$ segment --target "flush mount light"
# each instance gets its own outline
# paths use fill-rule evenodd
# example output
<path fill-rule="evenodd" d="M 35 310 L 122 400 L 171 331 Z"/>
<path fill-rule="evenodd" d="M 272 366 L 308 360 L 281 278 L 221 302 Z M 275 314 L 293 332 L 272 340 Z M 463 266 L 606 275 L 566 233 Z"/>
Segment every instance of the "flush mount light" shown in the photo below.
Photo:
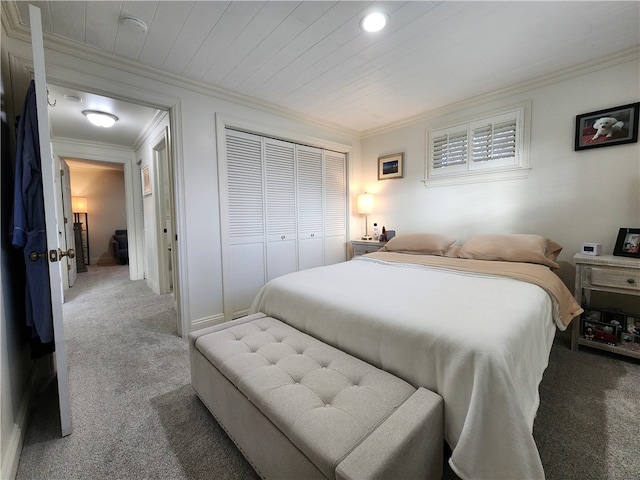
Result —
<path fill-rule="evenodd" d="M 373 33 L 382 30 L 386 24 L 388 19 L 388 15 L 386 13 L 377 11 L 378 12 L 372 12 L 364 16 L 361 21 L 361 27 L 364 31 Z"/>
<path fill-rule="evenodd" d="M 143 34 L 147 32 L 148 27 L 144 21 L 138 18 L 130 16 L 126 16 L 121 18 L 121 23 L 125 29 L 129 30 L 130 32 Z"/>
<path fill-rule="evenodd" d="M 82 112 L 92 124 L 102 127 L 107 128 L 112 127 L 118 119 L 118 117 L 109 113 L 99 111 L 91 110 L 84 110 Z"/>

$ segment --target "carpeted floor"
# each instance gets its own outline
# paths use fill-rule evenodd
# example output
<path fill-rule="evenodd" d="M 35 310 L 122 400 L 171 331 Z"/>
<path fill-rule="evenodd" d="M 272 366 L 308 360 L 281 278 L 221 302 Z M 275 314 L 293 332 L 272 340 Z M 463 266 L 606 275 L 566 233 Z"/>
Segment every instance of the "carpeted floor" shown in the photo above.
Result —
<path fill-rule="evenodd" d="M 176 336 L 176 322 L 172 297 L 154 295 L 143 281 L 129 282 L 127 266 L 90 266 L 88 272 L 80 274 L 64 305 L 73 427 L 72 435 L 60 439 L 55 382 L 38 396 L 29 424 L 17 476 L 18 480 L 91 479 L 254 479 L 258 477 L 195 395 L 190 385 L 187 341 Z M 569 338 L 566 333 L 557 336 L 547 371 L 540 387 L 541 404 L 535 424 L 534 433 L 548 479 L 640 480 L 640 361 L 622 359 L 587 348 L 577 353 L 568 350 Z M 445 469 L 444 480 L 457 479 L 449 469 Z"/>
<path fill-rule="evenodd" d="M 88 272 L 79 274 L 77 282 L 69 291 L 64 309 L 73 432 L 69 437 L 60 438 L 55 382 L 39 397 L 29 424 L 16 478 L 25 480 L 82 479 L 248 479 L 258 478 L 191 389 L 187 341 L 178 337 L 172 296 L 156 296 L 143 281 L 129 281 L 127 266 L 92 266 Z"/>

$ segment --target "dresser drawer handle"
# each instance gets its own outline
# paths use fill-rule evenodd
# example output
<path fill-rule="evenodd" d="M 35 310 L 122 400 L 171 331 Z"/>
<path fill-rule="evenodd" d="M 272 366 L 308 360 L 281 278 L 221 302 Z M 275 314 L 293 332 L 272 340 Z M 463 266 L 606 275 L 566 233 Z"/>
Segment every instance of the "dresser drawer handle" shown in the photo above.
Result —
<path fill-rule="evenodd" d="M 633 284 L 635 283 L 635 279 L 631 278 L 627 279 L 627 281 L 629 284 Z"/>

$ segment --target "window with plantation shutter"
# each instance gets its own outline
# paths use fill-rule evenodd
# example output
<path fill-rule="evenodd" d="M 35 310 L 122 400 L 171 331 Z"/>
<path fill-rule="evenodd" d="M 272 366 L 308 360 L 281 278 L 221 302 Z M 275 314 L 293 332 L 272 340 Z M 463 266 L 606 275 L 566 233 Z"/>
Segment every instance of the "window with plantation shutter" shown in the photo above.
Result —
<path fill-rule="evenodd" d="M 442 169 L 449 171 L 457 171 L 466 170 L 466 166 L 468 161 L 468 133 L 466 125 L 462 131 L 459 126 L 444 130 L 440 130 L 436 136 L 434 136 L 432 144 L 432 166 L 434 170 Z"/>
<path fill-rule="evenodd" d="M 464 183 L 489 179 L 519 178 L 528 167 L 524 134 L 524 114 L 525 106 L 516 109 L 496 115 L 480 118 L 450 127 L 429 130 L 427 136 L 427 147 L 428 155 L 425 184 L 431 181 L 443 183 Z M 500 175 L 486 176 L 500 171 Z"/>

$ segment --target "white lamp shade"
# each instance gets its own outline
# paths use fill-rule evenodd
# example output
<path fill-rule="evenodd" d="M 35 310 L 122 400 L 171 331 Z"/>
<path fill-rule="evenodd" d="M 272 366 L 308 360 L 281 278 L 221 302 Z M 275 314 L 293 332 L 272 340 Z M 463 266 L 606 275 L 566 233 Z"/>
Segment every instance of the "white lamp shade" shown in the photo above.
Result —
<path fill-rule="evenodd" d="M 365 214 L 367 215 L 373 213 L 374 201 L 374 196 L 365 192 L 365 193 L 358 195 L 357 200 L 357 210 L 359 214 Z"/>
<path fill-rule="evenodd" d="M 72 196 L 72 212 L 75 213 L 88 213 L 87 210 L 87 197 Z"/>

